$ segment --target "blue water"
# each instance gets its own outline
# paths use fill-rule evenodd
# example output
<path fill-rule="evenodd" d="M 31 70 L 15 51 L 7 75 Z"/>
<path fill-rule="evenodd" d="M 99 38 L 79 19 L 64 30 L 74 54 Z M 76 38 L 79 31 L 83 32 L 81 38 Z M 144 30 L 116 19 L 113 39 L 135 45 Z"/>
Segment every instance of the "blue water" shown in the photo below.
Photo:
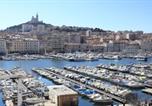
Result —
<path fill-rule="evenodd" d="M 65 66 L 78 66 L 82 65 L 84 66 L 86 65 L 91 66 L 95 66 L 101 64 L 113 64 L 111 63 L 118 64 L 124 64 L 124 65 L 136 63 L 152 63 L 152 58 L 148 59 L 148 61 L 147 62 L 134 60 L 135 59 L 129 59 L 125 58 L 121 60 L 109 60 L 101 59 L 98 61 L 91 61 L 75 62 L 71 62 L 63 60 L 46 59 L 32 60 L 26 60 L 10 61 L 0 61 L 0 68 L 8 70 L 10 70 L 15 67 L 18 66 L 16 67 L 21 67 L 23 69 L 27 72 L 33 75 L 39 79 L 40 80 L 46 83 L 46 85 L 50 85 L 54 84 L 50 81 L 32 72 L 31 70 L 33 67 L 40 68 L 44 68 L 53 66 L 54 67 L 63 68 Z M 95 106 L 94 104 L 87 99 L 80 97 L 79 98 L 79 106 Z M 0 92 L 0 106 L 4 106 L 3 102 L 2 101 L 2 95 Z M 143 95 L 142 92 L 141 95 Z"/>

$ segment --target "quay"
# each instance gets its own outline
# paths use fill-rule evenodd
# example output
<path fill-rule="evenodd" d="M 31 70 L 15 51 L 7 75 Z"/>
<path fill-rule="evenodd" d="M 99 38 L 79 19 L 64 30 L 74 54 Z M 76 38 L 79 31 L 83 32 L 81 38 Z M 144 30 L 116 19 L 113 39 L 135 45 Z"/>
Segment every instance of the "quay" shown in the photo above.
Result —
<path fill-rule="evenodd" d="M 64 68 L 65 70 L 70 71 L 75 73 L 79 73 L 79 74 L 93 78 L 107 82 L 111 82 L 109 83 L 123 87 L 130 88 L 131 89 L 135 89 L 144 88 L 144 86 L 131 86 L 123 84 L 121 84 L 117 82 L 115 82 L 111 80 L 106 78 L 102 78 L 98 76 L 91 74 L 87 74 L 89 73 L 82 72 L 72 69 L 65 67 Z"/>
<path fill-rule="evenodd" d="M 112 99 L 117 101 L 123 104 L 123 106 L 125 106 L 125 105 L 127 102 L 127 100 L 123 98 L 112 94 L 104 91 L 95 87 L 85 84 L 82 83 L 78 81 L 68 78 L 64 76 L 59 73 L 57 73 L 50 71 L 47 69 L 43 69 L 43 71 L 49 73 L 47 74 L 58 76 L 58 77 L 66 80 L 79 85 L 84 86 L 87 88 L 92 89 L 97 92 L 104 95 L 112 98 Z M 46 78 L 50 79 L 52 78 L 48 78 L 48 76 L 42 75 L 43 74 L 39 72 L 35 69 L 33 69 L 31 70 L 37 73 L 42 76 L 46 77 Z"/>
<path fill-rule="evenodd" d="M 96 67 L 99 69 L 106 69 L 110 71 L 124 73 L 125 74 L 137 76 L 141 77 L 145 77 L 145 75 L 137 74 L 138 73 L 129 72 L 130 68 L 135 66 L 129 65 L 126 66 L 130 67 L 128 70 L 124 71 L 122 71 L 118 69 L 113 69 L 108 67 L 98 66 Z M 146 77 L 150 79 L 152 77 L 147 76 Z"/>
<path fill-rule="evenodd" d="M 135 64 L 121 65 L 116 64 L 106 65 L 101 64 L 97 66 L 96 67 L 96 68 L 101 69 L 105 69 L 111 71 L 123 73 L 130 75 L 136 76 L 139 77 L 146 77 L 147 79 L 151 79 L 152 77 L 152 73 L 151 72 L 152 68 L 152 64 L 149 64 L 141 63 L 139 64 Z"/>

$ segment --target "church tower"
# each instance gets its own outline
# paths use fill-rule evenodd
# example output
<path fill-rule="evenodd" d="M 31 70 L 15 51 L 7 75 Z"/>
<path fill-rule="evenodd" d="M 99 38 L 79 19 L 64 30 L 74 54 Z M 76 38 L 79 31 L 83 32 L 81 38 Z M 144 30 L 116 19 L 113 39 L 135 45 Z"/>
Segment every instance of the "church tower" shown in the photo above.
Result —
<path fill-rule="evenodd" d="M 37 23 L 39 21 L 39 17 L 37 12 L 36 17 Z"/>
<path fill-rule="evenodd" d="M 33 15 L 31 21 L 28 22 L 32 23 L 38 23 L 43 21 L 39 21 L 39 17 L 38 12 L 35 17 Z"/>

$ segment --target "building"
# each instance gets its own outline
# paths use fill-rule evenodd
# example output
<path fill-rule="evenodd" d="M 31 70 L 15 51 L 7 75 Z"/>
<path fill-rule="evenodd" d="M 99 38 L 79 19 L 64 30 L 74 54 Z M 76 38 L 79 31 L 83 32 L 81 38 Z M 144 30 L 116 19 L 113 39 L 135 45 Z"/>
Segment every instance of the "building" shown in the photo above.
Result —
<path fill-rule="evenodd" d="M 45 30 L 45 25 L 40 25 L 42 24 L 38 25 L 37 26 L 37 32 L 44 32 Z"/>
<path fill-rule="evenodd" d="M 151 52 L 152 50 L 152 39 L 149 39 L 145 40 L 141 40 L 140 44 L 142 51 L 147 52 Z"/>
<path fill-rule="evenodd" d="M 45 30 L 45 25 L 43 25 L 43 21 L 39 21 L 39 17 L 37 13 L 35 17 L 33 16 L 32 16 L 31 20 L 24 24 L 22 24 L 22 32 L 31 32 L 35 31 L 40 32 L 42 31 L 43 33 Z"/>
<path fill-rule="evenodd" d="M 39 40 L 35 39 L 27 38 L 23 40 L 25 45 L 24 48 L 25 53 L 39 53 Z"/>
<path fill-rule="evenodd" d="M 30 22 L 31 23 L 38 23 L 39 21 L 39 17 L 37 13 L 35 18 L 33 15 Z"/>
<path fill-rule="evenodd" d="M 6 40 L 2 39 L 0 39 L 0 54 L 6 54 L 7 50 L 6 47 Z"/>
<path fill-rule="evenodd" d="M 86 36 L 91 36 L 92 31 L 91 30 L 87 30 L 86 32 Z"/>
<path fill-rule="evenodd" d="M 12 39 L 8 41 L 8 52 L 11 53 L 39 53 L 39 40 L 30 38 L 21 38 L 17 39 Z"/>
<path fill-rule="evenodd" d="M 76 92 L 69 88 L 63 85 L 57 85 L 55 86 L 51 86 L 47 87 L 49 88 L 49 98 L 50 100 L 54 105 L 51 106 L 78 106 L 78 96 L 77 92 Z"/>
<path fill-rule="evenodd" d="M 124 48 L 123 52 L 130 53 L 138 53 L 141 49 L 141 48 L 138 41 L 135 41 L 128 43 L 126 47 Z"/>
<path fill-rule="evenodd" d="M 64 52 L 71 52 L 69 53 L 73 52 L 80 51 L 80 45 L 82 44 L 78 43 L 65 43 L 64 46 Z"/>
<path fill-rule="evenodd" d="M 105 48 L 104 44 L 100 44 L 96 45 L 91 45 L 91 50 L 89 51 L 96 52 L 103 52 L 104 50 L 104 46 Z"/>
<path fill-rule="evenodd" d="M 101 44 L 101 38 L 103 37 L 99 36 L 93 35 L 95 36 L 91 36 L 87 38 L 86 39 L 86 43 L 94 45 L 93 44 L 99 45 L 97 44 Z"/>
<path fill-rule="evenodd" d="M 22 32 L 29 32 L 33 31 L 34 27 L 32 24 L 23 24 L 22 27 Z"/>
<path fill-rule="evenodd" d="M 43 23 L 44 22 L 39 20 L 39 15 L 37 13 L 35 17 L 33 15 L 30 21 L 27 23 L 35 24 L 39 23 Z"/>
<path fill-rule="evenodd" d="M 135 32 L 130 32 L 126 34 L 126 39 L 131 40 L 137 40 L 141 39 L 141 35 L 143 35 L 143 32 L 141 31 L 137 31 Z"/>
<path fill-rule="evenodd" d="M 47 38 L 47 51 L 50 52 L 54 51 L 57 52 L 62 52 L 63 50 L 65 40 L 64 42 L 64 36 L 59 34 L 57 34 L 53 33 L 55 34 L 50 34 Z"/>
<path fill-rule="evenodd" d="M 109 41 L 109 43 L 106 43 L 105 47 L 104 52 L 119 52 L 123 51 L 126 47 L 127 46 L 127 42 L 125 41 Z"/>
<path fill-rule="evenodd" d="M 68 43 L 80 43 L 81 42 L 81 38 L 79 34 L 71 34 L 67 35 L 68 37 Z"/>

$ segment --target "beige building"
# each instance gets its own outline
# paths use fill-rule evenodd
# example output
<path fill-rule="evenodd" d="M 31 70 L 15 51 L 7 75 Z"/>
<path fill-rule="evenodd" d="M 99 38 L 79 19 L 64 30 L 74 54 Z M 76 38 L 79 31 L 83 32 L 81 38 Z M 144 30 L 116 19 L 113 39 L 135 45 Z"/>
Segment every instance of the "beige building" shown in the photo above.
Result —
<path fill-rule="evenodd" d="M 47 87 L 49 88 L 49 98 L 50 100 L 54 105 L 51 106 L 78 106 L 78 94 L 76 92 L 69 88 L 63 85 L 58 85 L 56 86 L 51 86 Z"/>
<path fill-rule="evenodd" d="M 8 51 L 11 53 L 39 53 L 39 40 L 35 39 L 27 38 L 21 38 L 17 39 L 13 39 L 8 42 L 9 47 L 8 45 Z"/>
<path fill-rule="evenodd" d="M 79 43 L 65 43 L 64 46 L 64 51 L 67 52 L 71 52 L 80 51 L 80 48 L 81 44 Z"/>
<path fill-rule="evenodd" d="M 63 51 L 64 41 L 64 36 L 57 34 L 51 34 L 51 35 L 47 37 L 47 51 L 50 51 L 48 52 L 53 51 L 59 52 Z"/>
<path fill-rule="evenodd" d="M 92 36 L 91 36 L 86 39 L 86 43 L 90 44 L 94 45 L 93 44 L 97 45 L 101 44 L 101 38 L 103 37 L 99 36 L 94 36 L 96 35 Z"/>
<path fill-rule="evenodd" d="M 91 51 L 96 52 L 103 52 L 104 50 L 105 45 L 101 44 L 90 44 L 84 43 L 86 44 L 74 43 L 65 43 L 64 46 L 64 51 L 67 52 L 74 52 L 78 51 L 83 52 Z"/>

